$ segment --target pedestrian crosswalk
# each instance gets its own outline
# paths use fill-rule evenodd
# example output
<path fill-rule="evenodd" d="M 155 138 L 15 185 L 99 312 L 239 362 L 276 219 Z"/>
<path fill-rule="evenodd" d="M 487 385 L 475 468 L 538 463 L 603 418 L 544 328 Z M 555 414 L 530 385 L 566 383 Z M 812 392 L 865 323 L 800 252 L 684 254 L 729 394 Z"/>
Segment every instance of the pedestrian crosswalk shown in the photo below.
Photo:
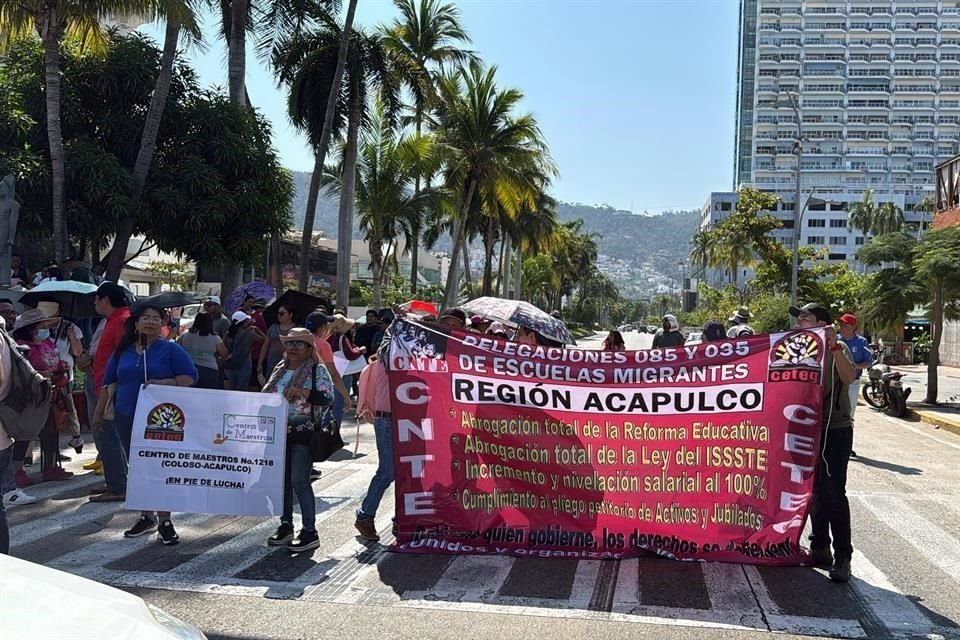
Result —
<path fill-rule="evenodd" d="M 116 503 L 90 504 L 87 493 L 100 479 L 89 474 L 67 482 L 42 484 L 30 490 L 40 501 L 9 511 L 13 555 L 116 586 L 357 605 L 602 620 L 733 630 L 751 630 L 845 638 L 960 638 L 960 628 L 951 611 L 927 609 L 922 595 L 900 589 L 882 567 L 885 559 L 858 550 L 853 561 L 855 578 L 847 585 L 830 584 L 821 572 L 807 568 L 775 568 L 713 563 L 683 563 L 645 557 L 620 561 L 400 554 L 390 552 L 392 496 L 388 493 L 376 525 L 383 544 L 364 543 L 353 534 L 354 513 L 374 471 L 375 455 L 353 459 L 345 453 L 340 460 L 323 463 L 323 475 L 314 485 L 321 545 L 314 553 L 296 556 L 264 544 L 278 523 L 272 518 L 174 514 L 182 544 L 169 548 L 157 543 L 153 536 L 125 540 L 121 534 L 138 516 Z M 953 526 L 928 520 L 930 504 L 955 517 L 958 499 L 948 494 L 910 495 L 862 492 L 851 496 L 857 510 L 873 515 L 879 526 L 906 533 L 899 542 L 927 563 L 923 570 L 938 573 L 953 592 L 943 597 L 960 599 L 960 544 Z"/>

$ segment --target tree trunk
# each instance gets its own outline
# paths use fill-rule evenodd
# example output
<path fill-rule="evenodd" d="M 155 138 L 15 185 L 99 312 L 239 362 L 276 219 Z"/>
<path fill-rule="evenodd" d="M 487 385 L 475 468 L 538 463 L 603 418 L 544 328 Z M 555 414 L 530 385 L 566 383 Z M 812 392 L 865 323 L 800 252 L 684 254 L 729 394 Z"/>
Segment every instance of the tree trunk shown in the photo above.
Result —
<path fill-rule="evenodd" d="M 411 289 L 412 297 L 416 299 L 418 283 L 419 255 L 420 229 L 420 220 L 419 218 L 413 222 L 412 229 L 412 247 L 407 247 L 411 252 Z M 415 134 L 418 139 L 421 136 L 423 115 L 422 108 L 418 105 L 416 109 L 415 118 Z M 421 177 L 418 172 L 415 178 L 415 195 L 420 194 L 421 181 Z"/>
<path fill-rule="evenodd" d="M 148 173 L 155 153 L 157 138 L 170 87 L 180 31 L 180 23 L 168 17 L 166 27 L 160 68 L 155 87 L 145 120 L 137 157 L 133 169 L 132 176 L 133 184 L 129 210 L 126 217 L 121 221 L 109 258 L 106 279 L 117 282 L 126 260 L 126 250 L 133 232 Z"/>
<path fill-rule="evenodd" d="M 486 233 L 484 239 L 484 267 L 482 285 L 482 296 L 492 296 L 493 276 L 492 268 L 493 266 L 493 251 L 496 240 L 493 236 L 493 231 L 491 227 Z"/>
<path fill-rule="evenodd" d="M 523 270 L 522 266 L 523 262 L 522 253 L 522 246 L 518 244 L 516 251 L 515 275 L 514 290 L 511 299 L 521 299 Z"/>
<path fill-rule="evenodd" d="M 357 162 L 358 133 L 362 109 L 359 84 L 352 78 L 351 98 L 348 122 L 347 143 L 344 154 L 343 171 L 338 220 L 337 265 L 337 302 L 344 306 L 349 306 L 349 291 L 351 275 L 351 256 Z"/>
<path fill-rule="evenodd" d="M 927 392 L 924 402 L 928 404 L 936 404 L 938 396 L 938 379 L 939 349 L 941 344 L 944 322 L 944 286 L 942 280 L 938 280 L 935 285 L 935 294 L 933 310 L 933 320 L 931 328 L 933 332 L 927 366 Z"/>
<path fill-rule="evenodd" d="M 498 296 L 506 299 L 508 297 L 507 292 L 509 287 L 510 238 L 506 234 L 501 243 L 500 250 L 498 276 Z"/>
<path fill-rule="evenodd" d="M 473 295 L 474 286 L 473 285 L 470 267 L 469 244 L 464 231 L 464 235 L 461 239 L 461 244 L 464 268 L 464 278 L 468 293 L 468 297 Z"/>
<path fill-rule="evenodd" d="M 51 207 L 53 228 L 54 251 L 57 265 L 63 265 L 69 254 L 69 237 L 65 213 L 65 161 L 61 121 L 61 89 L 59 45 L 62 32 L 61 20 L 54 7 L 46 10 L 45 24 L 38 25 L 44 51 L 45 96 L 47 123 L 47 134 L 51 161 L 52 199 Z"/>
<path fill-rule="evenodd" d="M 372 283 L 373 307 L 378 309 L 382 307 L 383 258 L 382 255 L 378 249 L 382 241 L 378 238 L 370 238 L 376 241 L 370 243 L 371 251 L 370 250 L 371 259 Z"/>
<path fill-rule="evenodd" d="M 299 288 L 305 292 L 309 278 L 309 261 L 319 188 L 319 179 L 322 172 L 330 140 L 338 99 L 346 62 L 357 0 L 350 0 L 346 17 L 339 44 L 338 61 L 327 102 L 320 142 L 316 151 L 315 171 L 311 181 L 301 243 L 301 257 L 298 278 Z M 338 283 L 342 275 L 338 272 Z M 349 268 L 345 277 L 349 278 Z"/>
<path fill-rule="evenodd" d="M 249 0 L 232 0 L 231 9 L 231 23 L 229 32 L 228 51 L 228 84 L 230 101 L 234 104 L 241 105 L 246 105 L 245 81 L 246 39 L 246 29 Z"/>
<path fill-rule="evenodd" d="M 458 299 L 460 274 L 459 268 L 461 241 L 464 237 L 469 209 L 476 187 L 476 179 L 471 177 L 468 189 L 461 207 L 460 218 L 457 223 L 447 280 L 445 287 L 443 303 L 444 308 L 454 308 Z"/>

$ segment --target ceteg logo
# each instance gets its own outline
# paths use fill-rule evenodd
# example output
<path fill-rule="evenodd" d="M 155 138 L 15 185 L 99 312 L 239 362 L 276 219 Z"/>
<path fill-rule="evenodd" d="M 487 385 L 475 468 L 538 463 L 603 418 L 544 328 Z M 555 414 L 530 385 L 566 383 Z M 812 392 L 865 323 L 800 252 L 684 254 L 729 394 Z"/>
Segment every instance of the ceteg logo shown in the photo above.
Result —
<path fill-rule="evenodd" d="M 785 335 L 771 348 L 768 380 L 772 382 L 806 382 L 819 385 L 822 375 L 823 346 L 819 336 L 806 330 Z"/>
<path fill-rule="evenodd" d="M 162 403 L 153 408 L 147 415 L 147 423 L 144 436 L 146 440 L 183 441 L 186 420 L 184 412 L 176 405 L 171 403 Z"/>

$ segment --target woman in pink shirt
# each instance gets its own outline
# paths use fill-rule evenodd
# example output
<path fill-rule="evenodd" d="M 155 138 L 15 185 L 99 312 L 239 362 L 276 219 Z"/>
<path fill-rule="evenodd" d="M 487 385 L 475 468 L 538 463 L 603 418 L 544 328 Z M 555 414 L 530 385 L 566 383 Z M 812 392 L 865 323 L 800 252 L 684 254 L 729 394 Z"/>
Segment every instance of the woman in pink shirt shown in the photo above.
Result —
<path fill-rule="evenodd" d="M 41 461 L 42 477 L 43 481 L 57 481 L 66 480 L 74 475 L 62 468 L 59 463 L 59 433 L 54 417 L 54 404 L 63 401 L 64 393 L 69 381 L 66 363 L 62 363 L 55 344 L 50 338 L 49 328 L 58 322 L 57 318 L 50 319 L 39 309 L 31 309 L 26 311 L 18 318 L 14 327 L 13 337 L 20 344 L 28 348 L 27 357 L 37 372 L 52 380 L 54 388 L 53 402 L 45 424 L 40 434 Z M 24 486 L 32 483 L 21 466 L 15 468 L 15 476 L 18 486 Z"/>
<path fill-rule="evenodd" d="M 358 415 L 365 420 L 373 420 L 378 456 L 378 466 L 361 506 L 356 513 L 355 527 L 362 538 L 373 541 L 380 541 L 374 522 L 375 516 L 383 495 L 394 479 L 393 423 L 391 415 L 389 385 L 387 372 L 382 362 L 377 356 L 373 356 L 370 362 L 360 374 L 358 406 Z"/>

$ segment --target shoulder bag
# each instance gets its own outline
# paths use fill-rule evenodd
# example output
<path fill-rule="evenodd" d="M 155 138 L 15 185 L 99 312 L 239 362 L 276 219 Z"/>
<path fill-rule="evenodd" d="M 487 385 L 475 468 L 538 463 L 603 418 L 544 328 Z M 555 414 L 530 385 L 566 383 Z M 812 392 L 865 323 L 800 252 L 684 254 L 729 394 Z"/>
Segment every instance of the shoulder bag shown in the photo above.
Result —
<path fill-rule="evenodd" d="M 321 462 L 326 460 L 334 453 L 345 446 L 340 431 L 340 426 L 336 422 L 333 412 L 331 402 L 320 407 L 319 414 L 317 405 L 311 404 L 311 409 L 313 428 L 309 444 L 313 462 Z M 316 384 L 317 363 L 313 368 L 311 379 L 311 391 L 318 391 Z"/>
<path fill-rule="evenodd" d="M 52 398 L 52 382 L 36 371 L 20 350 L 19 345 L 10 338 L 6 331 L 0 330 L 0 339 L 4 340 L 10 355 L 10 385 L 8 395 L 0 401 L 0 423 L 9 436 L 18 441 L 27 441 L 36 439 L 48 420 Z"/>

